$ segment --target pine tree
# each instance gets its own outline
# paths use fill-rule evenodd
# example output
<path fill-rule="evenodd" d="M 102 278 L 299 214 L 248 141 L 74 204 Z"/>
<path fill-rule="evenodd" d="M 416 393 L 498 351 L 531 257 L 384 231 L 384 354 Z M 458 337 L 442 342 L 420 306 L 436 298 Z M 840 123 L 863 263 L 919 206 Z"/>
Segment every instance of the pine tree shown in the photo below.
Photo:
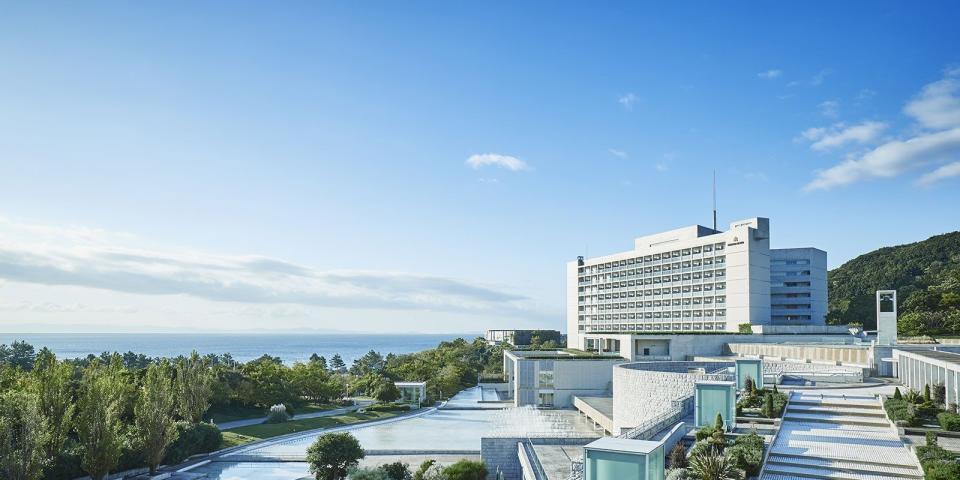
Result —
<path fill-rule="evenodd" d="M 895 391 L 893 395 L 893 398 L 897 400 L 901 400 L 902 398 L 902 396 L 901 392 L 898 387 L 895 387 Z"/>
<path fill-rule="evenodd" d="M 721 430 L 724 428 L 724 423 L 722 415 L 719 411 L 716 416 L 714 428 Z"/>
<path fill-rule="evenodd" d="M 177 401 L 177 413 L 185 420 L 195 423 L 200 422 L 204 413 L 209 408 L 213 385 L 213 375 L 207 364 L 195 350 L 189 358 L 182 358 L 177 361 L 175 386 Z"/>

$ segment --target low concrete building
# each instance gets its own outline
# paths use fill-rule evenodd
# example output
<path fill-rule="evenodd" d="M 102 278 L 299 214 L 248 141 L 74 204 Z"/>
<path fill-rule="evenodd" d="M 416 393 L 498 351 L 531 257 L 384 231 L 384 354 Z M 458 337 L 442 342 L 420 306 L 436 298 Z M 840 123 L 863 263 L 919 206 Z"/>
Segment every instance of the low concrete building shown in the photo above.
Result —
<path fill-rule="evenodd" d="M 946 403 L 960 403 L 960 354 L 951 352 L 930 350 L 906 350 L 896 349 L 892 351 L 897 374 L 903 385 L 921 393 L 928 384 L 932 391 L 936 385 L 940 384 L 944 385 L 946 392 Z"/>
<path fill-rule="evenodd" d="M 566 351 L 504 351 L 504 374 L 509 387 L 514 406 L 531 405 L 548 408 L 567 408 L 573 406 L 573 396 L 609 396 L 612 386 L 613 366 L 625 362 L 624 358 Z"/>
<path fill-rule="evenodd" d="M 552 341 L 561 346 L 565 343 L 565 337 L 560 331 L 556 330 L 491 329 L 486 331 L 485 336 L 486 341 L 490 344 L 495 344 L 506 343 L 515 346 L 528 346 L 536 342 L 543 343 Z"/>

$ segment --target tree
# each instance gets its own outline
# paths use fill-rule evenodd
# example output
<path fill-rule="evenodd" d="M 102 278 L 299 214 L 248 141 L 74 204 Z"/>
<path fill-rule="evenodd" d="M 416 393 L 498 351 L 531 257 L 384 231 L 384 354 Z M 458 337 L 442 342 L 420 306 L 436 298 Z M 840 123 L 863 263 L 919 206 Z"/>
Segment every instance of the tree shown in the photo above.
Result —
<path fill-rule="evenodd" d="M 715 421 L 714 428 L 719 430 L 723 430 L 724 428 L 724 423 L 722 415 L 719 411 L 716 416 Z"/>
<path fill-rule="evenodd" d="M 320 356 L 315 353 L 310 356 L 310 363 L 314 363 L 324 370 L 328 370 L 328 362 L 324 356 Z"/>
<path fill-rule="evenodd" d="M 5 363 L 14 368 L 18 368 L 24 371 L 31 371 L 36 357 L 34 347 L 30 344 L 24 341 L 15 341 L 8 347 L 5 345 L 0 345 L 0 363 Z"/>
<path fill-rule="evenodd" d="M 213 376 L 206 361 L 194 350 L 188 358 L 181 358 L 177 360 L 176 371 L 175 389 L 177 398 L 177 412 L 181 418 L 193 423 L 201 422 L 204 413 L 209 408 L 213 389 Z"/>
<path fill-rule="evenodd" d="M 484 463 L 480 461 L 461 460 L 444 468 L 443 472 L 449 480 L 485 480 L 488 473 Z"/>
<path fill-rule="evenodd" d="M 761 408 L 761 414 L 768 418 L 774 418 L 778 416 L 776 410 L 774 402 L 774 395 L 768 394 L 764 396 L 763 404 Z"/>
<path fill-rule="evenodd" d="M 356 438 L 349 433 L 343 432 L 341 433 L 329 433 L 320 435 L 307 451 L 307 462 L 310 466 L 310 470 L 317 480 L 339 480 L 345 478 L 349 468 L 357 465 L 360 459 L 364 458 L 365 454 Z"/>
<path fill-rule="evenodd" d="M 895 387 L 895 391 L 893 395 L 893 398 L 898 400 L 902 399 L 902 395 L 898 387 Z"/>
<path fill-rule="evenodd" d="M 34 381 L 32 385 L 39 399 L 41 412 L 48 422 L 50 438 L 46 445 L 46 458 L 54 458 L 59 455 L 73 427 L 76 407 L 74 403 L 73 388 L 71 384 L 74 373 L 73 366 L 65 362 L 58 362 L 55 355 L 45 347 L 37 357 L 33 375 Z"/>
<path fill-rule="evenodd" d="M 99 361 L 95 361 L 85 370 L 78 404 L 77 433 L 83 451 L 81 466 L 94 480 L 102 480 L 117 466 L 123 443 L 121 427 L 121 416 L 124 391 L 124 386 L 118 370 L 113 366 L 101 366 Z"/>
<path fill-rule="evenodd" d="M 370 350 L 360 358 L 356 359 L 350 369 L 350 373 L 353 375 L 358 376 L 366 375 L 371 373 L 380 375 L 382 373 L 386 365 L 386 363 L 382 355 L 373 350 Z"/>
<path fill-rule="evenodd" d="M 315 402 L 326 402 L 330 400 L 331 395 L 329 382 L 330 376 L 324 365 L 317 361 L 312 361 L 306 364 L 298 362 L 293 365 L 290 374 L 293 386 L 298 395 Z"/>
<path fill-rule="evenodd" d="M 384 464 L 379 467 L 386 475 L 389 480 L 411 480 L 411 475 L 408 464 L 400 461 L 397 461 L 392 463 Z"/>
<path fill-rule="evenodd" d="M 19 390 L 10 390 L 0 395 L 0 476 L 8 480 L 39 480 L 49 459 L 46 453 L 50 437 L 48 424 L 41 411 L 40 400 L 34 392 Z"/>
<path fill-rule="evenodd" d="M 173 416 L 176 405 L 173 383 L 170 377 L 170 367 L 166 360 L 151 364 L 147 369 L 135 408 L 135 423 L 136 437 L 146 459 L 151 475 L 155 473 L 165 454 L 168 447 L 176 440 L 177 432 L 176 424 Z"/>
<path fill-rule="evenodd" d="M 347 367 L 341 356 L 337 352 L 330 360 L 330 367 L 333 371 L 337 372 L 341 372 Z"/>
<path fill-rule="evenodd" d="M 392 402 L 399 399 L 401 395 L 401 393 L 396 385 L 390 380 L 383 377 L 374 392 L 374 396 L 378 401 L 386 403 Z"/>
<path fill-rule="evenodd" d="M 289 379 L 289 369 L 282 364 L 279 359 L 265 356 L 244 365 L 243 372 L 252 383 L 252 388 L 248 390 L 249 397 L 247 402 L 266 408 L 278 403 L 292 403 L 297 399 Z"/>
<path fill-rule="evenodd" d="M 414 471 L 413 480 L 426 480 L 426 477 L 431 468 L 435 466 L 436 462 L 435 460 L 426 460 L 420 464 L 416 472 Z"/>
<path fill-rule="evenodd" d="M 695 478 L 703 480 L 738 480 L 740 476 L 733 462 L 717 450 L 711 449 L 697 452 L 691 456 L 689 470 Z"/>
<path fill-rule="evenodd" d="M 930 385 L 925 383 L 923 393 L 923 398 L 924 402 L 930 402 L 931 400 L 931 394 Z"/>

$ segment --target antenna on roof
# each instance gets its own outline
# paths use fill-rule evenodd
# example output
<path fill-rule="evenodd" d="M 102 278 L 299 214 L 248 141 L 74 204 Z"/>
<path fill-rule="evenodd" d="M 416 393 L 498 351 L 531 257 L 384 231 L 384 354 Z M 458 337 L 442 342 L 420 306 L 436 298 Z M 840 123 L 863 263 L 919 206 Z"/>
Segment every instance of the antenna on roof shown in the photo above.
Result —
<path fill-rule="evenodd" d="M 717 229 L 717 219 L 716 196 L 716 174 L 714 169 L 713 174 L 713 230 L 716 231 Z"/>

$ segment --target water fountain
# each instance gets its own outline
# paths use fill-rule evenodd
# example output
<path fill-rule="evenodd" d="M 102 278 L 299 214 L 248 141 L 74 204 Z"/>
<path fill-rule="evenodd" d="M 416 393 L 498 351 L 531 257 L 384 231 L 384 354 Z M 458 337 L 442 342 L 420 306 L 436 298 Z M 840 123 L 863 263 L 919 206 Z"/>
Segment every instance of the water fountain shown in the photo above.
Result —
<path fill-rule="evenodd" d="M 559 437 L 576 435 L 576 428 L 558 411 L 536 409 L 534 406 L 527 406 L 507 408 L 499 411 L 493 416 L 491 432 L 493 436 L 507 437 L 550 436 Z"/>

